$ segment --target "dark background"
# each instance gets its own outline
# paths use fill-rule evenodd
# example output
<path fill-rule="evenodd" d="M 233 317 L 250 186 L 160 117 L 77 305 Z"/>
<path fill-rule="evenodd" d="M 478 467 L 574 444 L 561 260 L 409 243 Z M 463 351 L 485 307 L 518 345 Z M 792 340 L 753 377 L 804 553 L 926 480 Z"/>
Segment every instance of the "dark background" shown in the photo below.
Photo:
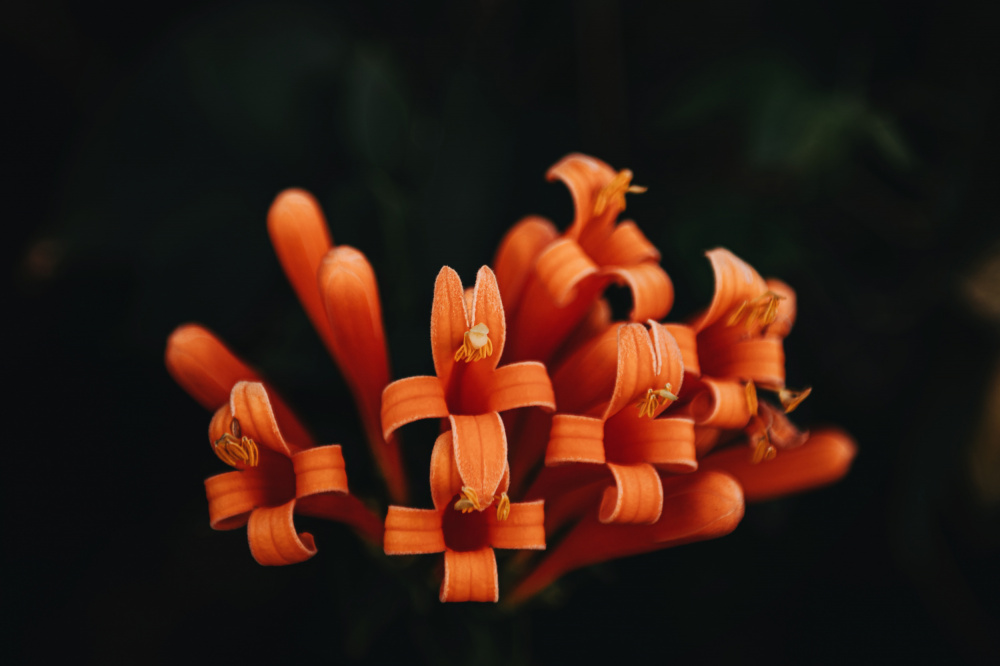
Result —
<path fill-rule="evenodd" d="M 3 653 L 28 664 L 64 657 L 83 663 L 277 663 L 304 662 L 554 663 L 572 659 L 759 662 L 1000 660 L 1000 514 L 1000 231 L 996 211 L 997 58 L 995 29 L 966 2 L 717 2 L 530 2 L 370 3 L 25 3 L 5 9 L 0 31 L 4 79 L 4 318 L 7 448 L 3 469 Z M 212 328 L 278 384 L 323 441 L 342 442 L 354 492 L 384 506 L 347 389 L 307 323 L 269 247 L 264 216 L 276 192 L 293 185 L 313 191 L 327 212 L 335 240 L 366 252 L 379 278 L 396 377 L 431 371 L 427 326 L 434 275 L 447 262 L 469 281 L 511 224 L 527 213 L 544 214 L 564 228 L 573 213 L 565 188 L 542 179 L 549 164 L 577 149 L 633 171 L 649 193 L 630 198 L 628 212 L 660 249 L 679 296 L 669 319 L 681 320 L 709 301 L 713 284 L 703 251 L 722 245 L 799 290 L 799 321 L 787 343 L 789 385 L 813 385 L 814 394 L 795 415 L 799 424 L 838 423 L 856 435 L 861 450 L 848 477 L 833 488 L 749 507 L 743 523 L 727 538 L 614 562 L 575 573 L 517 614 L 487 605 L 437 603 L 436 557 L 390 559 L 370 552 L 341 525 L 299 522 L 316 535 L 320 554 L 307 563 L 273 570 L 253 563 L 243 530 L 215 533 L 208 528 L 202 479 L 223 470 L 204 442 L 209 415 L 172 383 L 161 363 L 166 336 L 181 322 L 198 321 Z M 407 469 L 422 502 L 433 428 L 406 431 Z"/>

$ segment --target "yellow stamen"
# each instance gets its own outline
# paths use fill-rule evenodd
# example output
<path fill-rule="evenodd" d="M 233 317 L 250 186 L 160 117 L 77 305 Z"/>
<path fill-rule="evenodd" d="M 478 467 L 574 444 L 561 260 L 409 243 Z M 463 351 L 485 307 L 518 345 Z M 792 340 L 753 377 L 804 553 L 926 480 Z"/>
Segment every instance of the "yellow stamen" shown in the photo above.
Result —
<path fill-rule="evenodd" d="M 758 464 L 764 461 L 770 461 L 776 457 L 777 450 L 770 442 L 766 430 L 765 430 L 756 443 L 752 458 L 752 464 Z"/>
<path fill-rule="evenodd" d="M 250 437 L 242 436 L 241 430 L 238 420 L 234 418 L 231 423 L 230 432 L 224 433 L 214 444 L 214 450 L 217 456 L 225 463 L 233 467 L 237 467 L 238 463 L 243 463 L 249 467 L 256 467 L 259 462 L 259 452 L 257 444 Z"/>
<path fill-rule="evenodd" d="M 752 416 L 756 416 L 758 413 L 758 399 L 755 385 L 753 381 L 749 380 L 745 387 L 745 396 L 749 412 Z"/>
<path fill-rule="evenodd" d="M 482 507 L 479 501 L 478 496 L 474 489 L 467 486 L 463 486 L 460 493 L 461 497 L 455 504 L 454 508 L 464 513 L 469 513 L 474 510 L 481 511 Z"/>
<path fill-rule="evenodd" d="M 511 504 L 508 496 L 505 491 L 498 496 L 494 496 L 494 500 L 498 500 L 497 511 L 497 521 L 505 521 L 509 516 Z"/>
<path fill-rule="evenodd" d="M 642 193 L 648 191 L 646 187 L 630 184 L 633 174 L 629 169 L 624 169 L 613 177 L 611 181 L 601 189 L 596 198 L 593 214 L 598 215 L 602 214 L 609 204 L 615 204 L 621 212 L 626 209 L 625 193 Z"/>
<path fill-rule="evenodd" d="M 791 390 L 783 387 L 778 392 L 779 399 L 786 414 L 790 413 L 810 395 L 811 391 L 811 387 L 798 391 Z"/>
<path fill-rule="evenodd" d="M 772 323 L 777 318 L 777 309 L 779 301 L 784 300 L 785 297 L 768 290 L 762 296 L 752 300 L 744 300 L 740 306 L 732 313 L 727 321 L 727 326 L 734 326 L 746 317 L 747 329 L 759 321 L 762 327 Z"/>
<path fill-rule="evenodd" d="M 672 386 L 668 381 L 662 389 L 655 390 L 651 388 L 647 390 L 645 397 L 635 404 L 639 411 L 639 417 L 648 416 L 652 419 L 657 409 L 668 402 L 672 402 L 679 399 L 673 392 Z"/>
<path fill-rule="evenodd" d="M 464 333 L 463 342 L 454 355 L 454 360 L 457 361 L 465 360 L 467 362 L 477 361 L 491 356 L 493 349 L 493 344 L 488 335 L 489 330 L 485 323 L 480 322 Z"/>

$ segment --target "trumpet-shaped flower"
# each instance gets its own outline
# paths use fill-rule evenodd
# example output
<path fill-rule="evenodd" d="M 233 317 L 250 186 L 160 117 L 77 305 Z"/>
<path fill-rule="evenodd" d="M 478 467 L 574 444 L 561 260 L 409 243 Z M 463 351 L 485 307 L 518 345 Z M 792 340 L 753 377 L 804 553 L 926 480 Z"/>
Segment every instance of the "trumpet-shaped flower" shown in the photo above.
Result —
<path fill-rule="evenodd" d="M 431 345 L 436 376 L 419 376 L 398 380 L 385 388 L 382 401 L 382 425 L 387 439 L 402 425 L 425 418 L 449 418 L 458 470 L 470 495 L 470 504 L 480 511 L 492 504 L 495 491 L 507 467 L 507 439 L 498 412 L 530 406 L 553 410 L 555 406 L 551 383 L 544 366 L 536 361 L 497 366 L 505 346 L 506 324 L 498 287 L 493 272 L 486 266 L 480 268 L 468 307 L 459 276 L 449 267 L 442 268 L 436 280 L 431 323 Z"/>
<path fill-rule="evenodd" d="M 617 172 L 600 160 L 580 154 L 570 154 L 551 167 L 547 174 L 549 180 L 561 180 L 571 192 L 575 208 L 574 221 L 561 237 L 553 225 L 542 218 L 529 217 L 517 224 L 502 241 L 494 262 L 505 305 L 511 312 L 511 355 L 514 360 L 532 359 L 549 361 L 557 348 L 583 320 L 608 285 L 615 282 L 629 286 L 633 300 L 632 321 L 656 320 L 666 315 L 673 302 L 673 285 L 659 264 L 660 254 L 631 220 L 616 224 L 617 217 L 625 208 L 625 193 L 646 190 L 631 184 L 631 170 Z"/>
<path fill-rule="evenodd" d="M 548 467 L 581 463 L 606 466 L 614 481 L 614 486 L 606 488 L 599 510 L 600 522 L 653 523 L 659 519 L 663 508 L 663 489 L 657 469 L 683 474 L 697 469 L 692 419 L 686 417 L 658 418 L 677 398 L 684 376 L 681 352 L 675 340 L 662 325 L 651 322 L 648 329 L 643 324 L 627 324 L 607 331 L 576 351 L 555 373 L 554 384 L 560 410 L 554 417 L 545 460 Z M 562 495 L 569 490 L 568 484 L 590 483 L 592 474 L 543 473 L 528 497 Z"/>
<path fill-rule="evenodd" d="M 430 481 L 434 509 L 420 509 L 397 506 L 389 506 L 385 527 L 384 550 L 389 555 L 444 553 L 444 576 L 440 590 L 440 601 L 466 601 L 497 602 L 499 597 L 498 576 L 494 548 L 536 550 L 545 548 L 544 510 L 542 501 L 503 504 L 496 512 L 471 510 L 466 482 L 456 456 L 460 451 L 453 443 L 453 433 L 449 430 L 438 437 L 431 456 Z M 494 491 L 499 495 L 505 495 L 509 482 L 509 474 L 505 472 Z M 455 507 L 464 507 L 470 510 L 455 511 Z"/>

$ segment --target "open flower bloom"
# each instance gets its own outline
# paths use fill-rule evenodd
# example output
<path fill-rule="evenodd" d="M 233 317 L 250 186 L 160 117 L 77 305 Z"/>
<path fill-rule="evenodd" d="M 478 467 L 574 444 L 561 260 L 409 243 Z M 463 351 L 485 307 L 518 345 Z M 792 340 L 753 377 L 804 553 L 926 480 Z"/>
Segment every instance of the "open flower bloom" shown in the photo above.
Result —
<path fill-rule="evenodd" d="M 504 311 L 494 273 L 485 265 L 479 270 L 468 308 L 460 279 L 451 268 L 443 267 L 436 280 L 431 323 L 431 345 L 436 376 L 417 376 L 399 380 L 384 388 L 381 413 L 384 435 L 387 439 L 402 425 L 425 418 L 449 418 L 459 473 L 476 509 L 482 510 L 492 505 L 494 492 L 507 467 L 507 440 L 499 412 L 529 406 L 538 406 L 551 411 L 555 406 L 551 383 L 544 366 L 536 361 L 497 366 L 503 352 L 506 334 Z"/>
<path fill-rule="evenodd" d="M 449 430 L 437 438 L 431 457 L 430 480 L 434 509 L 419 509 L 390 505 L 385 525 L 384 550 L 389 555 L 444 553 L 444 576 L 440 590 L 440 601 L 467 601 L 496 602 L 499 598 L 499 585 L 494 548 L 539 550 L 545 548 L 544 510 L 542 501 L 506 504 L 498 512 L 469 510 L 466 481 L 460 472 L 458 457 L 460 453 L 452 434 Z M 506 493 L 510 474 L 504 473 L 492 492 L 498 496 Z"/>
<path fill-rule="evenodd" d="M 340 446 L 317 446 L 285 403 L 257 379 L 257 374 L 211 333 L 197 324 L 179 327 L 169 338 L 165 364 L 178 383 L 205 407 L 216 410 L 208 432 L 214 454 L 236 470 L 206 479 L 210 524 L 214 529 L 234 529 L 247 524 L 252 555 L 263 565 L 291 564 L 307 559 L 317 552 L 309 533 L 297 533 L 292 519 L 295 513 L 325 518 L 348 524 L 362 537 L 376 544 L 381 542 L 382 521 L 349 493 Z"/>
<path fill-rule="evenodd" d="M 511 312 L 511 357 L 516 360 L 534 359 L 548 362 L 558 347 L 582 321 L 608 285 L 614 282 L 628 286 L 633 296 L 632 322 L 665 317 L 673 302 L 673 285 L 659 264 L 660 254 L 631 220 L 616 224 L 617 217 L 625 208 L 625 193 L 646 190 L 631 184 L 631 171 L 617 172 L 600 160 L 580 154 L 570 154 L 551 167 L 547 174 L 549 180 L 561 180 L 569 189 L 574 201 L 575 217 L 571 226 L 560 236 L 551 223 L 539 217 L 529 217 L 517 224 L 502 241 L 494 262 L 505 305 Z"/>
<path fill-rule="evenodd" d="M 570 530 L 558 544 L 547 551 L 543 559 L 515 587 L 507 599 L 509 603 L 519 603 L 533 596 L 569 571 L 616 558 L 639 554 L 688 543 L 721 537 L 734 530 L 744 514 L 743 495 L 739 484 L 727 474 L 699 470 L 691 475 L 675 476 L 665 473 L 662 478 L 663 512 L 656 523 L 639 525 L 601 522 L 595 515 L 587 516 Z"/>
<path fill-rule="evenodd" d="M 653 523 L 659 519 L 663 508 L 663 489 L 657 469 L 677 473 L 693 472 L 696 468 L 693 422 L 687 417 L 656 418 L 677 399 L 676 392 L 681 390 L 684 374 L 680 349 L 671 334 L 660 324 L 650 322 L 649 327 L 636 323 L 612 328 L 575 352 L 555 373 L 554 382 L 560 410 L 554 417 L 545 460 L 547 466 L 581 463 L 607 466 L 615 485 L 605 489 L 599 512 L 600 522 Z M 574 480 L 569 474 L 543 474 L 528 495 L 551 497 L 556 487 L 561 495 Z M 577 483 L 590 481 L 587 474 L 579 474 Z"/>
<path fill-rule="evenodd" d="M 396 437 L 383 437 L 380 421 L 380 403 L 382 390 L 389 381 L 390 374 L 379 295 L 373 270 L 363 254 L 348 246 L 333 247 L 326 221 L 315 199 L 306 191 L 291 189 L 280 193 L 272 205 L 268 217 L 268 229 L 279 261 L 315 328 L 340 369 L 355 398 L 374 458 L 385 479 L 391 496 L 397 501 L 406 501 L 407 485 Z"/>

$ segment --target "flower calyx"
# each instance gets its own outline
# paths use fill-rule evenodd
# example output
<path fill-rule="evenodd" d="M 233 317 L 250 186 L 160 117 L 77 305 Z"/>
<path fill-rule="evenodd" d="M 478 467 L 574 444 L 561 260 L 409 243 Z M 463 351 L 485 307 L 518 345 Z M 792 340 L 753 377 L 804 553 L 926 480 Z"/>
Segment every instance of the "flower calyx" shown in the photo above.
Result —
<path fill-rule="evenodd" d="M 213 448 L 217 456 L 225 463 L 236 468 L 240 462 L 249 467 L 257 467 L 259 460 L 259 448 L 252 438 L 242 435 L 241 428 L 238 420 L 234 416 L 230 425 L 230 431 L 223 434 L 219 439 L 214 442 Z"/>
<path fill-rule="evenodd" d="M 480 360 L 491 356 L 493 351 L 493 344 L 489 337 L 489 330 L 485 323 L 480 322 L 464 333 L 463 342 L 454 355 L 454 360 L 457 361 L 465 360 L 467 363 Z"/>
<path fill-rule="evenodd" d="M 642 193 L 647 191 L 647 187 L 630 184 L 634 173 L 628 169 L 624 169 L 617 174 L 601 189 L 596 198 L 593 213 L 595 215 L 600 215 L 605 211 L 609 204 L 615 204 L 621 212 L 626 209 L 625 193 Z"/>

